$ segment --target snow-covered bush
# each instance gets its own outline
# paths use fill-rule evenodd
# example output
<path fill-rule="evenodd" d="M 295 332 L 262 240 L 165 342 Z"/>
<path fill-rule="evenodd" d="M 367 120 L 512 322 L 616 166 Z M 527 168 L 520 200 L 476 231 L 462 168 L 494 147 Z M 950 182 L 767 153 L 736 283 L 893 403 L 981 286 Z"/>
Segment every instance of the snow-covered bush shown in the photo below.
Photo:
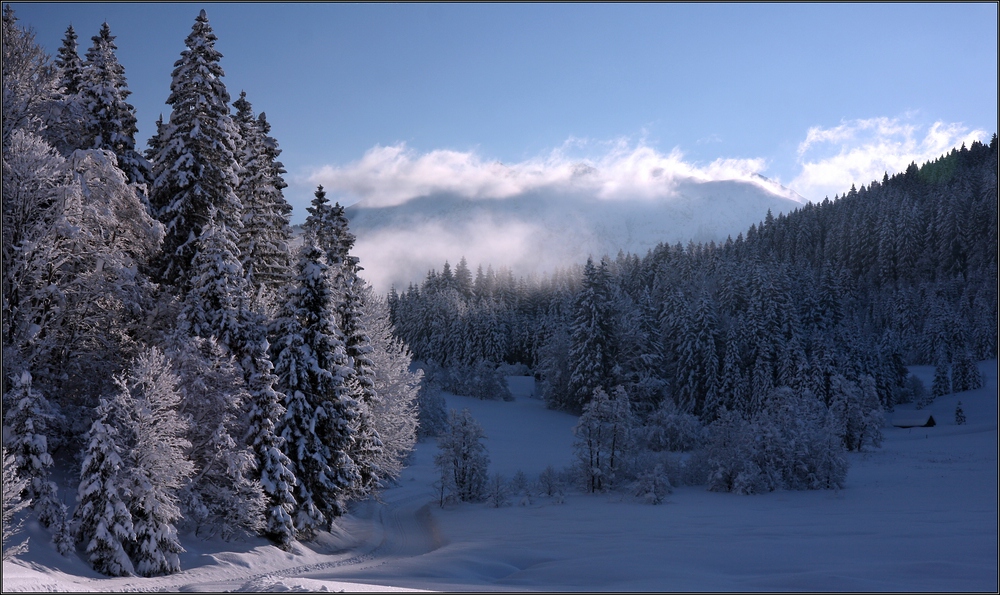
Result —
<path fill-rule="evenodd" d="M 639 475 L 632 485 L 633 494 L 637 497 L 641 498 L 644 502 L 655 505 L 661 504 L 667 495 L 673 492 L 673 487 L 665 470 L 662 464 L 656 464 L 653 468 L 639 474 Z"/>
<path fill-rule="evenodd" d="M 553 466 L 549 465 L 539 474 L 538 483 L 541 494 L 550 497 L 554 496 L 562 490 L 563 484 L 560 474 Z"/>
<path fill-rule="evenodd" d="M 526 473 L 519 469 L 511 479 L 509 483 L 509 489 L 510 495 L 516 499 L 519 505 L 527 505 L 531 503 L 535 488 L 530 482 Z"/>
<path fill-rule="evenodd" d="M 499 473 L 495 473 L 490 479 L 487 484 L 486 489 L 487 498 L 491 506 L 495 508 L 500 508 L 509 504 L 509 500 L 512 490 L 503 475 Z"/>
<path fill-rule="evenodd" d="M 956 406 L 955 413 L 955 421 L 956 425 L 964 425 L 967 421 L 966 416 L 962 408 L 961 401 L 959 401 Z"/>
<path fill-rule="evenodd" d="M 665 398 L 659 407 L 650 415 L 642 429 L 645 446 L 654 451 L 690 451 L 700 446 L 703 440 L 704 429 L 698 417 L 691 414 L 681 412 L 671 398 Z"/>
<path fill-rule="evenodd" d="M 439 468 L 443 490 L 455 496 L 458 500 L 466 502 L 480 501 L 485 496 L 489 458 L 485 445 L 481 441 L 486 438 L 481 426 L 474 420 L 467 408 L 458 413 L 454 409 L 449 412 L 448 429 L 438 439 L 439 452 L 435 457 L 435 465 Z"/>
<path fill-rule="evenodd" d="M 704 454 L 689 463 L 693 469 L 706 473 L 709 489 L 715 491 L 730 491 L 745 494 L 768 492 L 778 489 L 834 489 L 842 487 L 846 477 L 847 463 L 843 453 L 842 423 L 810 392 L 781 387 L 773 392 L 762 410 L 750 422 L 736 412 L 724 411 L 709 428 L 709 438 Z"/>

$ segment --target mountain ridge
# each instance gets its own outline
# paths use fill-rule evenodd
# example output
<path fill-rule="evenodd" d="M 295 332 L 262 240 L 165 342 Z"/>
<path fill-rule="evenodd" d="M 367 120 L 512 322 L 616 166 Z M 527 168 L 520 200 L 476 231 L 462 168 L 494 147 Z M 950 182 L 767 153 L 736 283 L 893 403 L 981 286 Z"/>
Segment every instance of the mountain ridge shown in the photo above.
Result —
<path fill-rule="evenodd" d="M 687 179 L 677 181 L 670 196 L 605 199 L 588 193 L 533 191 L 506 198 L 471 198 L 443 193 L 422 196 L 394 206 L 368 206 L 363 201 L 345 208 L 352 231 L 357 238 L 355 250 L 371 281 L 380 292 L 421 280 L 427 271 L 465 256 L 471 265 L 509 266 L 515 274 L 543 273 L 558 267 L 583 262 L 589 256 L 613 255 L 620 251 L 642 254 L 661 243 L 723 241 L 729 236 L 734 237 L 764 219 L 769 209 L 775 216 L 801 207 L 806 201 L 791 191 L 760 175 L 758 180 L 702 181 Z"/>

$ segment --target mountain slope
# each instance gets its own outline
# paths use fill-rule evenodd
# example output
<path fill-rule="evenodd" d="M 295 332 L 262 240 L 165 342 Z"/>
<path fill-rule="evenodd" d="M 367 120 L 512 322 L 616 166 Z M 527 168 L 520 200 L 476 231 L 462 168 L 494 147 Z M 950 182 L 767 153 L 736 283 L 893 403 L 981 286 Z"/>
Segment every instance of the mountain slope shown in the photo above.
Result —
<path fill-rule="evenodd" d="M 346 209 L 353 233 L 357 236 L 356 252 L 366 270 L 366 277 L 382 292 L 394 285 L 399 289 L 423 278 L 427 271 L 465 256 L 472 267 L 478 264 L 510 267 L 516 275 L 546 272 L 556 267 L 582 262 L 589 256 L 615 255 L 619 250 L 642 254 L 659 243 L 724 241 L 763 219 L 769 209 L 775 215 L 801 207 L 801 196 L 761 177 L 750 181 L 678 181 L 670 198 L 603 199 L 581 194 L 532 192 L 505 199 L 470 199 L 449 194 L 420 197 L 396 206 L 370 207 L 363 201 Z"/>

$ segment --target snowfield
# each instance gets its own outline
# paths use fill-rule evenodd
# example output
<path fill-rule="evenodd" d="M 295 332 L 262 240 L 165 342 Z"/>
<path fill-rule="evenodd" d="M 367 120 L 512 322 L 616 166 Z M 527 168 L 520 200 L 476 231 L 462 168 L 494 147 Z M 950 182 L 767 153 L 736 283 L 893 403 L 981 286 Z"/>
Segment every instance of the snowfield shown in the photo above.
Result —
<path fill-rule="evenodd" d="M 940 398 L 928 408 L 939 425 L 931 428 L 885 428 L 882 449 L 851 455 L 846 488 L 840 491 L 778 492 L 755 496 L 708 492 L 702 487 L 677 487 L 662 506 L 652 506 L 622 494 L 587 495 L 570 490 L 563 501 L 542 496 L 497 509 L 485 503 L 440 507 L 433 488 L 435 443 L 420 443 L 398 486 L 384 491 L 381 501 L 360 503 L 339 524 L 339 531 L 285 553 L 261 540 L 233 543 L 184 536 L 183 573 L 157 578 L 105 578 L 93 572 L 81 558 L 59 556 L 38 524 L 26 525 L 31 549 L 21 557 L 3 563 L 3 591 L 390 591 L 397 590 L 786 591 L 994 591 L 998 589 L 997 361 L 981 362 L 985 388 Z M 571 464 L 574 416 L 546 410 L 540 400 L 527 397 L 522 383 L 515 402 L 485 401 L 446 395 L 450 408 L 468 408 L 486 431 L 492 472 L 510 477 L 521 469 L 533 480 L 548 464 L 561 469 Z M 961 399 L 968 425 L 955 426 L 954 409 Z M 929 387 L 934 368 L 917 367 L 913 369 Z"/>

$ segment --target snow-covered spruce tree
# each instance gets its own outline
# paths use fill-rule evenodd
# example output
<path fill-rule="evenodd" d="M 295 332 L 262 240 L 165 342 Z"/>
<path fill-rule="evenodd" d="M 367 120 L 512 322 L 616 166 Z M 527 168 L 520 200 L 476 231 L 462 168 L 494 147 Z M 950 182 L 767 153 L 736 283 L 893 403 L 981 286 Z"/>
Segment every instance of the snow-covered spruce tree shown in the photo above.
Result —
<path fill-rule="evenodd" d="M 4 560 L 20 554 L 26 552 L 28 548 L 28 538 L 17 544 L 12 543 L 15 537 L 20 534 L 23 528 L 24 519 L 22 518 L 15 522 L 15 517 L 31 504 L 30 500 L 24 500 L 22 495 L 27 487 L 28 480 L 18 476 L 16 463 L 13 456 L 7 454 L 5 446 L 1 450 L 3 463 L 2 480 L 2 559 Z"/>
<path fill-rule="evenodd" d="M 291 461 L 281 450 L 284 444 L 274 424 L 285 414 L 282 404 L 286 396 L 276 389 L 279 381 L 270 357 L 266 321 L 261 311 L 262 306 L 243 297 L 238 316 L 238 334 L 230 347 L 242 371 L 250 402 L 247 440 L 257 457 L 256 467 L 260 482 L 269 501 L 269 507 L 265 513 L 267 525 L 266 534 L 286 550 L 294 536 L 294 526 L 290 513 L 295 507 L 294 487 L 297 482 Z"/>
<path fill-rule="evenodd" d="M 487 448 L 481 441 L 486 438 L 482 428 L 466 408 L 459 412 L 453 409 L 449 413 L 449 428 L 438 439 L 439 452 L 435 457 L 435 464 L 440 472 L 440 480 L 444 489 L 459 501 L 468 502 L 481 501 L 485 494 L 489 460 Z"/>
<path fill-rule="evenodd" d="M 73 533 L 72 518 L 67 507 L 64 503 L 60 502 L 59 506 L 58 517 L 53 526 L 52 542 L 57 552 L 66 557 L 75 551 L 75 541 Z"/>
<path fill-rule="evenodd" d="M 378 295 L 371 286 L 365 285 L 361 291 L 365 307 L 364 320 L 370 339 L 372 350 L 369 355 L 372 361 L 374 370 L 374 387 L 380 398 L 372 412 L 375 426 L 383 446 L 378 464 L 383 481 L 392 481 L 399 477 L 403 467 L 403 463 L 412 451 L 416 442 L 418 422 L 418 395 L 422 385 L 422 370 L 410 371 L 412 355 L 404 343 L 394 335 L 386 299 Z M 443 405 L 441 411 L 443 423 L 446 415 Z"/>
<path fill-rule="evenodd" d="M 574 431 L 576 438 L 574 445 L 581 479 L 587 491 L 593 493 L 613 488 L 620 472 L 626 464 L 633 445 L 633 420 L 627 394 L 622 387 L 616 387 L 611 397 L 604 390 L 598 387 L 594 392 L 592 399 L 584 406 L 584 410 Z"/>
<path fill-rule="evenodd" d="M 61 46 L 57 52 L 57 57 L 54 62 L 59 69 L 59 87 L 64 95 L 72 96 L 80 92 L 82 81 L 84 64 L 78 53 L 78 37 L 71 24 L 67 29 Z"/>
<path fill-rule="evenodd" d="M 84 148 L 105 149 L 115 154 L 118 166 L 125 174 L 129 183 L 137 186 L 141 195 L 145 198 L 146 186 L 150 173 L 148 161 L 135 149 L 135 135 L 137 131 L 137 121 L 134 107 L 126 101 L 131 92 L 127 87 L 124 68 L 118 61 L 116 54 L 115 36 L 111 35 L 109 25 L 105 22 L 96 36 L 92 37 L 93 45 L 86 53 L 78 94 L 87 114 L 87 120 L 83 123 L 85 129 Z"/>
<path fill-rule="evenodd" d="M 252 449 L 241 442 L 246 429 L 242 413 L 251 401 L 240 370 L 234 359 L 216 340 L 191 337 L 176 333 L 169 340 L 168 353 L 179 381 L 178 390 L 181 396 L 180 413 L 190 420 L 188 438 L 192 445 L 188 456 L 195 464 L 197 472 L 186 485 L 181 496 L 184 518 L 183 523 L 200 535 L 211 536 L 217 534 L 226 540 L 241 532 L 255 534 L 262 532 L 265 527 L 264 512 L 268 501 L 257 474 L 257 460 Z"/>
<path fill-rule="evenodd" d="M 355 434 L 359 403 L 351 396 L 347 382 L 353 373 L 346 353 L 343 334 L 337 326 L 333 293 L 322 251 L 316 245 L 310 231 L 300 252 L 296 278 L 288 298 L 272 328 L 273 341 L 271 351 L 280 388 L 284 392 L 286 412 L 279 426 L 299 484 L 295 493 L 298 504 L 295 520 L 297 530 L 307 538 L 344 513 L 345 499 L 360 481 L 360 473 L 351 455 Z"/>
<path fill-rule="evenodd" d="M 949 372 L 950 365 L 946 354 L 943 348 L 938 350 L 938 354 L 935 364 L 935 372 L 929 397 L 925 402 L 918 403 L 918 409 L 930 404 L 933 399 L 952 393 L 951 379 Z"/>
<path fill-rule="evenodd" d="M 953 392 L 960 392 L 979 389 L 983 384 L 981 375 L 971 354 L 967 348 L 957 350 L 952 367 L 952 376 Z"/>
<path fill-rule="evenodd" d="M 716 318 L 713 306 L 713 302 L 707 294 L 703 293 L 695 302 L 694 307 L 689 309 L 683 321 L 680 337 L 674 394 L 681 410 L 710 419 L 715 412 L 704 413 L 705 398 L 713 391 L 718 371 L 718 364 Z"/>
<path fill-rule="evenodd" d="M 274 421 L 281 419 L 285 412 L 278 395 L 269 383 L 265 385 L 265 378 L 261 378 L 256 382 L 250 383 L 249 390 L 251 397 L 249 405 L 248 428 L 245 441 L 252 448 L 256 458 L 257 477 L 268 499 L 265 515 L 266 526 L 263 532 L 283 549 L 289 549 L 295 537 L 295 528 L 292 513 L 297 505 L 294 495 L 295 486 L 298 482 L 292 469 L 293 465 L 282 449 L 285 443 L 277 433 Z"/>
<path fill-rule="evenodd" d="M 241 334 L 241 311 L 247 299 L 247 285 L 238 256 L 236 244 L 237 232 L 215 217 L 219 212 L 210 206 L 210 216 L 197 243 L 197 247 L 188 276 L 189 289 L 183 300 L 180 328 L 192 336 L 214 337 L 230 350 L 234 349 Z"/>
<path fill-rule="evenodd" d="M 250 102 L 246 100 L 246 92 L 241 92 L 239 99 L 232 104 L 238 110 L 233 118 L 239 132 L 237 158 L 242 170 L 236 192 L 243 205 L 243 226 L 238 245 L 245 273 L 253 289 L 262 285 L 273 294 L 282 289 L 290 278 L 291 258 L 288 245 L 292 234 L 289 219 L 291 208 L 282 195 L 282 190 L 286 185 L 281 175 L 285 171 L 277 158 L 280 153 L 275 140 L 267 134 L 271 128 L 263 113 L 255 119 Z"/>
<path fill-rule="evenodd" d="M 581 410 L 598 388 L 604 387 L 609 376 L 612 355 L 610 351 L 611 339 L 610 318 L 606 309 L 608 276 L 605 262 L 597 267 L 589 257 L 584 270 L 583 287 L 575 304 L 573 321 L 570 327 L 570 339 L 568 357 L 568 365 L 570 373 L 568 402 L 561 405 L 572 412 Z"/>
<path fill-rule="evenodd" d="M 241 229 L 242 206 L 234 191 L 238 183 L 239 166 L 236 160 L 236 140 L 239 134 L 228 112 L 230 97 L 222 80 L 224 74 L 219 62 L 221 55 L 215 48 L 216 36 L 210 27 L 206 13 L 202 9 L 185 41 L 186 46 L 172 73 L 171 92 L 166 102 L 173 107 L 168 122 L 160 129 L 155 143 L 159 148 L 152 160 L 152 183 L 150 202 L 155 215 L 167 227 L 159 270 L 162 280 L 177 287 L 183 295 L 188 290 L 193 261 L 198 250 L 199 239 L 212 217 L 229 229 L 237 231 Z"/>
<path fill-rule="evenodd" d="M 280 401 L 285 397 L 273 389 L 276 379 L 267 351 L 266 329 L 262 314 L 253 302 L 239 256 L 238 244 L 241 206 L 232 190 L 234 161 L 224 159 L 213 164 L 205 163 L 203 171 L 212 171 L 202 182 L 215 180 L 218 184 L 203 184 L 193 179 L 174 204 L 196 211 L 200 227 L 190 235 L 176 255 L 188 254 L 191 258 L 182 257 L 170 260 L 163 271 L 177 282 L 184 294 L 180 328 L 191 335 L 215 339 L 236 358 L 250 398 L 246 439 L 256 458 L 256 473 L 268 499 L 266 534 L 287 549 L 295 535 L 290 513 L 294 507 L 293 489 L 295 478 L 288 459 L 280 450 L 282 441 L 275 433 L 274 423 L 284 412 Z M 186 58 L 198 64 L 197 53 L 216 54 L 205 49 L 214 39 L 202 12 L 188 41 L 190 50 L 184 53 L 175 72 L 185 72 Z M 220 117 L 214 130 L 224 137 L 198 137 L 224 144 L 233 140 L 228 134 L 232 124 L 227 115 Z M 181 129 L 173 120 L 163 130 L 157 142 L 162 143 L 160 157 L 181 140 L 165 138 Z M 177 85 L 172 98 L 183 96 L 184 85 Z M 213 189 L 223 193 L 221 199 L 209 191 Z M 214 91 L 225 94 L 221 84 Z M 178 116 L 180 123 L 188 122 L 184 116 Z"/>
<path fill-rule="evenodd" d="M 956 425 L 964 425 L 967 421 L 966 416 L 962 407 L 961 401 L 958 401 L 955 411 L 955 421 Z"/>
<path fill-rule="evenodd" d="M 32 387 L 32 377 L 26 370 L 15 374 L 10 383 L 11 389 L 4 397 L 4 446 L 15 462 L 18 476 L 27 481 L 24 499 L 31 502 L 41 524 L 46 527 L 51 527 L 59 521 L 61 509 L 56 486 L 49 478 L 53 463 L 48 444 L 50 434 L 55 430 L 54 426 L 61 416 L 41 393 Z"/>
<path fill-rule="evenodd" d="M 341 272 L 336 268 L 345 263 L 349 252 L 353 246 L 355 238 L 348 230 L 348 221 L 344 212 L 344 208 L 338 203 L 331 206 L 321 185 L 316 190 L 310 207 L 307 207 L 308 216 L 304 225 L 305 230 L 313 235 L 316 245 L 324 252 L 329 266 L 334 267 L 333 274 L 336 275 Z M 342 287 L 336 286 L 336 290 L 341 291 Z"/>
<path fill-rule="evenodd" d="M 90 147 L 86 126 L 81 124 L 90 120 L 90 116 L 80 92 L 83 83 L 84 65 L 78 53 L 78 37 L 73 27 L 69 25 L 54 63 L 57 68 L 56 97 L 48 103 L 44 119 L 44 137 L 65 156 L 77 149 Z"/>
<path fill-rule="evenodd" d="M 378 463 L 381 458 L 383 446 L 373 420 L 373 412 L 382 400 L 375 389 L 373 361 L 370 356 L 372 350 L 364 319 L 363 287 L 359 280 L 359 259 L 350 254 L 356 237 L 348 230 L 349 224 L 342 206 L 338 204 L 330 206 L 321 185 L 317 190 L 304 227 L 319 250 L 323 253 L 328 268 L 325 274 L 331 279 L 332 302 L 336 312 L 336 323 L 342 333 L 349 372 L 344 378 L 350 399 L 356 403 L 352 417 L 353 437 L 348 453 L 358 472 L 358 479 L 350 483 L 349 498 L 362 498 L 376 490 L 381 474 Z"/>
<path fill-rule="evenodd" d="M 125 485 L 127 472 L 122 459 L 122 448 L 118 440 L 119 434 L 113 422 L 113 402 L 103 399 L 95 412 L 98 418 L 92 423 L 87 439 L 88 445 L 85 451 L 77 497 L 78 502 L 75 514 L 78 541 L 83 542 L 89 561 L 96 571 L 112 576 L 122 576 L 134 574 L 134 569 L 125 547 L 135 536 L 131 514 L 126 503 L 127 494 Z"/>
<path fill-rule="evenodd" d="M 171 371 L 169 362 L 160 350 L 154 347 L 144 351 L 134 360 L 128 374 L 116 377 L 118 392 L 114 399 L 119 419 L 119 433 L 129 450 L 124 454 L 126 502 L 133 522 L 134 538 L 125 549 L 131 554 L 136 574 L 148 576 L 178 572 L 180 568 L 178 554 L 184 551 L 180 544 L 175 525 L 181 518 L 179 492 L 195 468 L 186 455 L 192 445 L 184 437 L 187 432 L 187 420 L 180 417 L 178 410 L 182 397 L 177 392 L 178 377 Z"/>
<path fill-rule="evenodd" d="M 311 234 L 316 245 L 328 256 L 327 250 L 338 245 L 337 232 L 332 223 L 332 206 L 326 197 L 326 193 L 321 184 L 314 193 L 314 197 L 307 209 L 308 215 L 303 227 L 305 231 Z M 333 264 L 339 264 L 335 257 Z"/>

